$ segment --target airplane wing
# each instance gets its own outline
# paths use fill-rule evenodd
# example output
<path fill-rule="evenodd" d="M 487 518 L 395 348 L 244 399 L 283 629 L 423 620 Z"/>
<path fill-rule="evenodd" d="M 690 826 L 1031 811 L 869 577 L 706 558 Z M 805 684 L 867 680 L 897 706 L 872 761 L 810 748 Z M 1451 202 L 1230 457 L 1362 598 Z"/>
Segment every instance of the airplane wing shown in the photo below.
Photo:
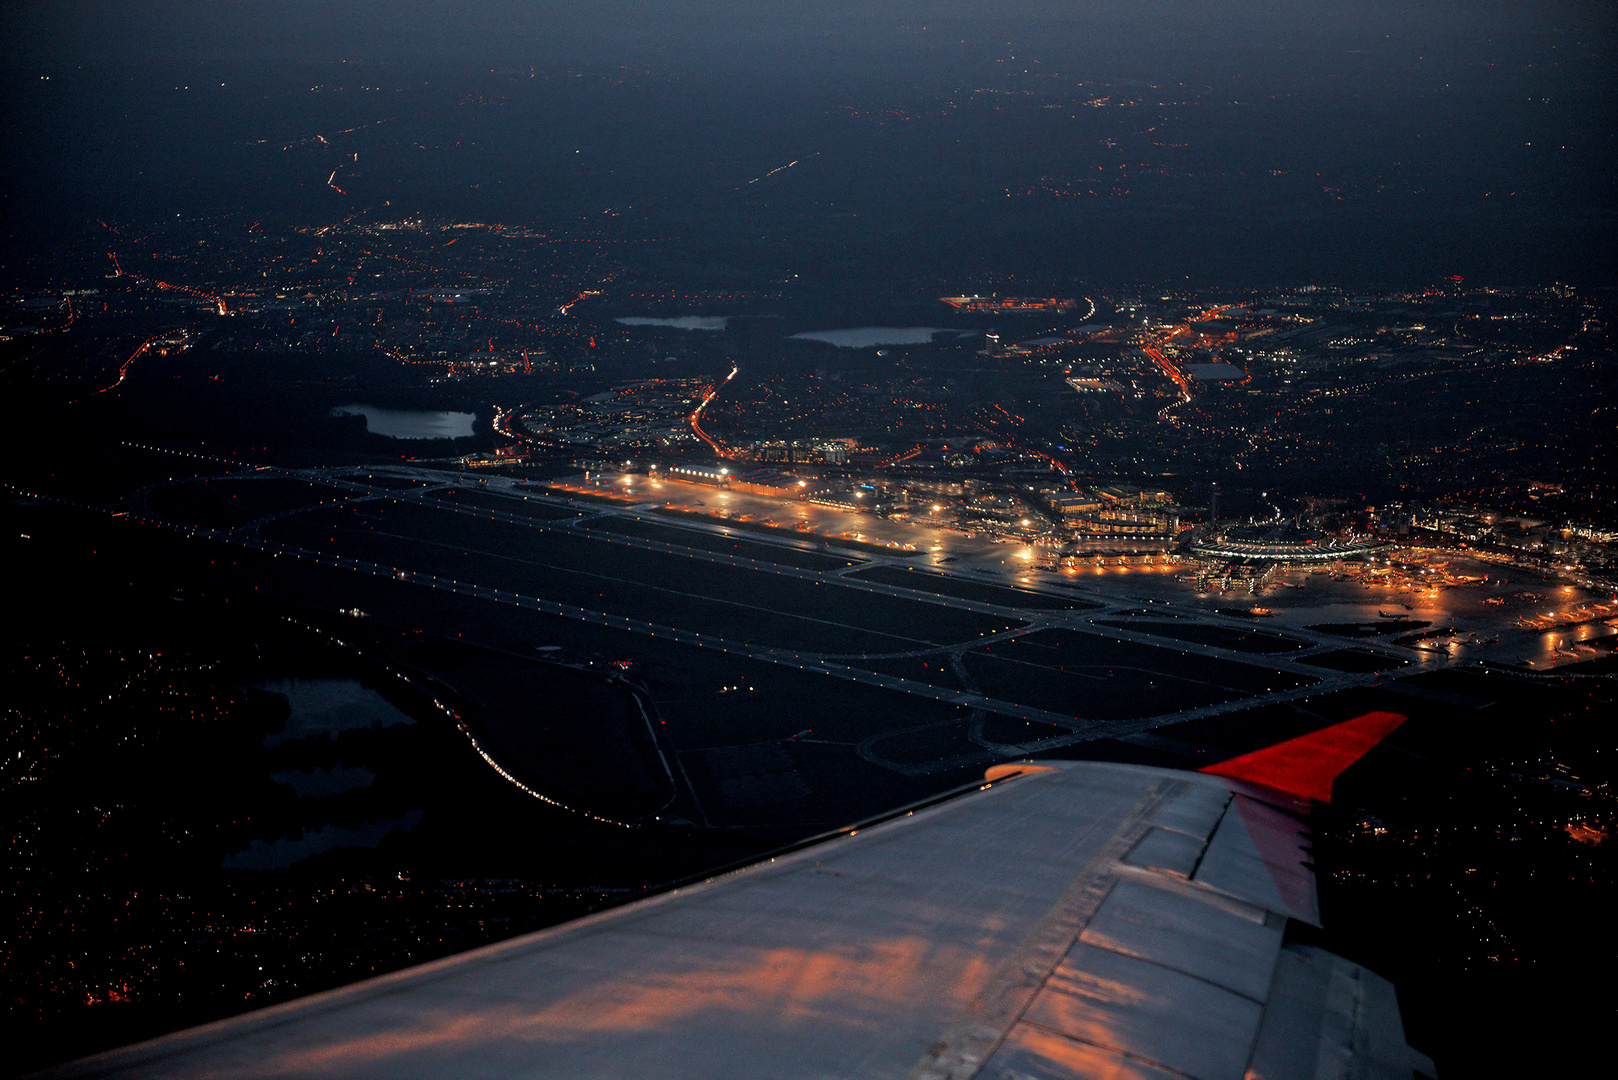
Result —
<path fill-rule="evenodd" d="M 1331 779 L 1404 718 L 1375 713 L 1196 773 L 1106 763 L 1053 761 L 996 766 L 977 791 L 910 810 L 696 884 L 479 950 L 73 1063 L 49 1074 L 57 1077 L 282 1078 L 804 1078 L 1217 1080 L 1435 1076 L 1431 1063 L 1406 1045 L 1393 986 L 1385 980 L 1286 931 L 1319 922 L 1306 819 L 1310 797 L 1329 796 Z"/>

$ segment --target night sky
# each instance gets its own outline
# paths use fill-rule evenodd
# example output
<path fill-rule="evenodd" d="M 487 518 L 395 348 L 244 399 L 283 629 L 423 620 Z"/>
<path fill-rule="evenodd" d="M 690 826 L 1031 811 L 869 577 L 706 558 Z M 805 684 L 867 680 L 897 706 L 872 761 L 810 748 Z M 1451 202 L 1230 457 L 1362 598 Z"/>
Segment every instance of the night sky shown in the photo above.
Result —
<path fill-rule="evenodd" d="M 8 4 L 0 223 L 19 253 L 81 234 L 93 218 L 131 221 L 201 212 L 242 212 L 316 221 L 382 203 L 421 212 L 616 228 L 626 238 L 673 239 L 690 256 L 768 275 L 811 269 L 843 274 L 997 272 L 1091 281 L 1163 280 L 1205 285 L 1313 281 L 1392 287 L 1452 276 L 1508 284 L 1613 282 L 1614 15 L 1608 4 L 881 3 L 315 4 Z M 338 202 L 322 181 L 346 156 L 349 199 Z"/>

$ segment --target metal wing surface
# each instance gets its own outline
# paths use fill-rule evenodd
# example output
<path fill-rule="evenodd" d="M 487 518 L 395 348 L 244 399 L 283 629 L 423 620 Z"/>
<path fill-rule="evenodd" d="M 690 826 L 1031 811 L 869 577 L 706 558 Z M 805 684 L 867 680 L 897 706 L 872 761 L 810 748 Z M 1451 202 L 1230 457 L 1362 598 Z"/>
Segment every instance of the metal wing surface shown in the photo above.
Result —
<path fill-rule="evenodd" d="M 914 1078 L 1187 1078 L 1221 1080 L 1432 1075 L 1432 1065 L 1407 1047 L 1392 985 L 1367 970 L 1286 935 L 1287 922 L 1319 923 L 1304 801 L 1241 778 L 1102 763 L 1049 762 L 990 770 L 998 780 L 977 790 L 709 880 L 494 946 L 74 1063 L 51 1074 L 64 1077 L 279 1078 Z"/>

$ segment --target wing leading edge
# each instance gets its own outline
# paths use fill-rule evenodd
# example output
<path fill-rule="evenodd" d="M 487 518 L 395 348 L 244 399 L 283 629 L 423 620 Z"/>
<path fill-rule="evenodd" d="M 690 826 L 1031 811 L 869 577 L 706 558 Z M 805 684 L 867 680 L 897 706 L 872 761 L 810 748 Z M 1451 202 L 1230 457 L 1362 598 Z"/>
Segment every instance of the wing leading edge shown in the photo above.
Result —
<path fill-rule="evenodd" d="M 1319 925 L 1304 801 L 1252 779 L 1091 762 L 1041 762 L 1007 781 L 706 881 L 512 941 L 71 1064 L 50 1074 L 63 1077 L 285 1078 L 290 1077 L 815 1077 L 1024 1080 L 1066 1077 L 1220 1080 L 1433 1075 L 1432 1064 L 1407 1047 L 1392 985 L 1363 968 L 1285 935 L 1288 920 Z"/>

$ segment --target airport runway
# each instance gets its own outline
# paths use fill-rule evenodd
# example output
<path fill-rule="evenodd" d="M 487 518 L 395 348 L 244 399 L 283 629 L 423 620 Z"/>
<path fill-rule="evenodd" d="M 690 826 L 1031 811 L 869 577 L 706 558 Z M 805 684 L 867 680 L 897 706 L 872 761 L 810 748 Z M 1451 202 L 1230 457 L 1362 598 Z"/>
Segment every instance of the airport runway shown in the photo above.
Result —
<path fill-rule="evenodd" d="M 1100 624 L 1140 608 L 1140 601 L 1090 587 L 1000 580 L 929 566 L 927 571 L 979 585 L 1016 586 L 1030 594 L 1083 601 L 1090 606 L 1073 611 L 992 603 L 919 588 L 907 588 L 850 576 L 849 571 L 885 565 L 911 566 L 911 559 L 863 552 L 847 553 L 859 566 L 814 570 L 591 528 L 591 522 L 612 517 L 653 517 L 644 504 L 608 505 L 521 490 L 511 483 L 419 468 L 389 467 L 385 474 L 422 480 L 422 487 L 401 489 L 373 486 L 352 470 L 262 470 L 233 474 L 231 479 L 282 478 L 327 484 L 352 494 L 352 499 L 268 514 L 233 530 L 171 522 L 152 513 L 146 496 L 164 484 L 141 490 L 131 501 L 131 517 L 166 529 L 405 584 L 531 610 L 842 679 L 971 709 L 1056 726 L 1068 734 L 1028 744 L 1027 749 L 1047 749 L 1095 739 L 1126 737 L 1186 721 L 1388 680 L 1388 672 L 1344 673 L 1300 663 L 1303 658 L 1346 647 L 1343 639 L 1288 627 L 1285 635 L 1305 643 L 1303 648 L 1282 655 L 1245 652 Z M 601 544 L 624 546 L 1004 618 L 1018 624 L 1006 631 L 967 641 L 882 652 L 834 653 L 784 649 L 577 606 L 490 586 L 289 544 L 262 536 L 263 525 L 324 507 L 349 506 L 382 500 L 405 502 L 543 532 L 563 532 Z M 1310 683 L 1144 718 L 1098 720 L 864 669 L 859 663 L 926 656 L 954 659 L 990 643 L 1053 629 L 1070 629 L 1123 641 L 1307 677 Z M 797 551 L 825 553 L 826 545 L 787 537 L 777 538 L 700 521 L 670 521 L 658 514 L 659 524 L 703 534 Z M 567 509 L 579 516 L 548 520 L 444 497 L 450 489 L 487 491 Z M 1160 604 L 1163 615 L 1235 631 L 1254 632 L 1251 622 Z M 1426 658 L 1410 650 L 1356 641 L 1352 647 L 1398 659 Z"/>

